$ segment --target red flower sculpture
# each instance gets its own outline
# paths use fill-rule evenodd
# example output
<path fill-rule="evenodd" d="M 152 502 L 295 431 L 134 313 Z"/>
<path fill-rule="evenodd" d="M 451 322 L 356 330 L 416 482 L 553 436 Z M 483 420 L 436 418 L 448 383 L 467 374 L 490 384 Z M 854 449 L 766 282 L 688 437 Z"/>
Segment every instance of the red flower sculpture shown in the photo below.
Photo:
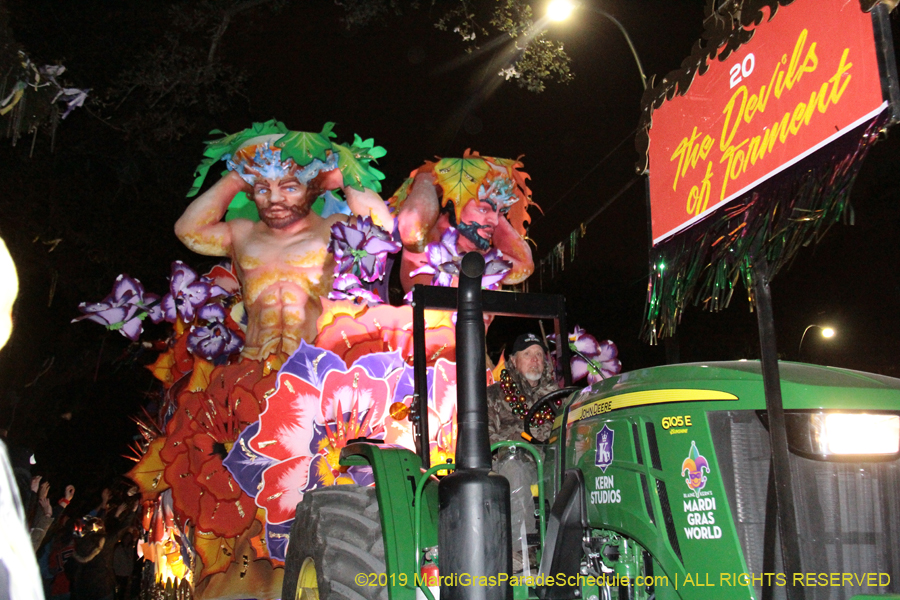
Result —
<path fill-rule="evenodd" d="M 201 532 L 207 532 L 222 537 L 236 537 L 249 528 L 256 516 L 255 500 L 243 492 L 221 462 L 243 429 L 258 419 L 265 394 L 274 387 L 275 373 L 264 377 L 262 364 L 252 361 L 244 361 L 235 365 L 220 367 L 213 371 L 209 386 L 202 392 L 185 391 L 179 394 L 177 410 L 166 427 L 167 440 L 159 455 L 165 464 L 164 480 L 171 487 L 175 512 L 181 522 L 192 520 Z"/>

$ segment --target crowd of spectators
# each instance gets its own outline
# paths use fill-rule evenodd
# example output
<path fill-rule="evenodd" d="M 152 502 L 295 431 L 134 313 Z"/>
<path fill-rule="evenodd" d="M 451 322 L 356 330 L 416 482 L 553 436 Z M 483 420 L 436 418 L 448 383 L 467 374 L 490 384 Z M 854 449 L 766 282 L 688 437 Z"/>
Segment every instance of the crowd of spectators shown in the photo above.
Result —
<path fill-rule="evenodd" d="M 4 434 L 0 436 L 0 572 L 0 600 L 130 600 L 133 596 L 132 575 L 135 565 L 137 529 L 132 523 L 141 500 L 136 487 L 127 479 L 119 478 L 99 492 L 100 502 L 91 510 L 85 511 L 90 505 L 75 500 L 75 487 L 70 484 L 64 486 L 58 496 L 51 496 L 51 484 L 38 472 L 32 473 L 36 463 L 33 451 L 21 446 L 9 446 Z M 11 333 L 13 307 L 18 291 L 18 279 L 15 266 L 4 242 L 0 237 L 0 350 L 4 347 Z M 84 500 L 91 502 L 88 493 Z"/>
<path fill-rule="evenodd" d="M 57 498 L 51 494 L 51 485 L 40 475 L 32 475 L 34 456 L 27 448 L 11 447 L 9 453 L 25 524 L 30 537 L 31 547 L 38 564 L 43 597 L 49 600 L 131 600 L 139 590 L 133 589 L 140 577 L 133 577 L 138 533 L 134 518 L 141 501 L 136 488 L 128 479 L 119 478 L 101 490 L 98 502 L 90 497 L 76 500 L 75 486 L 67 484 Z"/>

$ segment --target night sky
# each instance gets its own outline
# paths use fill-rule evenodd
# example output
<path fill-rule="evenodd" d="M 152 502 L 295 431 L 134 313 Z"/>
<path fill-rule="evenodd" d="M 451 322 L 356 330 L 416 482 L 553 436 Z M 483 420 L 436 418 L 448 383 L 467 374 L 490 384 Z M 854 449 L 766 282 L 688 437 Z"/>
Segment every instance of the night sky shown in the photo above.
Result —
<path fill-rule="evenodd" d="M 140 365 L 153 360 L 153 353 L 130 350 L 126 339 L 90 323 L 69 324 L 80 301 L 100 301 L 123 271 L 140 279 L 151 292 L 164 293 L 170 262 L 180 258 L 200 270 L 214 263 L 181 247 L 171 230 L 201 157 L 206 132 L 216 127 L 229 133 L 274 117 L 296 130 L 318 131 L 326 121 L 336 121 L 337 141 L 350 142 L 355 132 L 388 149 L 378 166 L 387 176 L 382 194 L 386 199 L 412 170 L 435 156 L 459 156 L 467 147 L 489 156 L 522 157 L 538 206 L 529 235 L 536 242 L 535 263 L 608 202 L 580 242 L 577 257 L 561 274 L 534 274 L 530 287 L 567 295 L 570 325 L 579 324 L 597 337 L 616 341 L 625 370 L 664 364 L 665 350 L 639 340 L 647 286 L 648 244 L 644 180 L 639 180 L 612 202 L 608 201 L 634 180 L 634 135 L 640 110 L 641 84 L 629 49 L 615 26 L 592 12 L 552 28 L 571 57 L 575 80 L 534 95 L 496 76 L 505 65 L 496 52 L 468 55 L 454 33 L 436 31 L 428 5 L 351 32 L 341 26 L 342 8 L 333 2 L 287 2 L 277 13 L 264 6 L 238 17 L 223 38 L 220 56 L 227 66 L 247 73 L 242 89 L 214 113 L 208 96 L 187 104 L 185 135 L 176 141 L 129 135 L 121 113 L 142 99 L 130 96 L 119 108 L 102 95 L 172 33 L 162 14 L 167 3 L 31 0 L 5 0 L 11 32 L 39 64 L 63 62 L 71 84 L 92 88 L 96 104 L 77 110 L 58 127 L 53 154 L 46 132 L 25 139 L 15 147 L 0 142 L 0 229 L 18 265 L 21 285 L 13 340 L 0 354 L 0 427 L 9 429 L 11 441 L 35 447 L 61 491 L 64 478 L 89 483 L 128 467 L 118 457 L 136 430 L 128 417 L 152 400 L 157 388 Z M 854 226 L 836 224 L 819 246 L 806 248 L 772 283 L 779 350 L 783 358 L 796 361 L 801 333 L 811 323 L 830 324 L 839 334 L 828 342 L 811 332 L 802 346 L 804 360 L 898 376 L 900 282 L 897 275 L 900 208 L 900 144 L 895 131 L 872 150 L 853 191 Z M 703 0 L 605 0 L 601 6 L 620 20 L 632 36 L 646 73 L 662 75 L 678 66 L 702 32 Z M 688 309 L 679 329 L 678 348 L 682 362 L 759 357 L 756 321 L 740 288 L 729 309 L 716 315 Z M 497 322 L 488 335 L 493 353 L 522 329 L 522 324 Z M 197 92 L 175 87 L 172 96 L 190 100 Z M 137 107 L 132 114 L 152 115 L 155 110 Z M 895 37 L 900 37 L 897 14 L 892 17 Z"/>

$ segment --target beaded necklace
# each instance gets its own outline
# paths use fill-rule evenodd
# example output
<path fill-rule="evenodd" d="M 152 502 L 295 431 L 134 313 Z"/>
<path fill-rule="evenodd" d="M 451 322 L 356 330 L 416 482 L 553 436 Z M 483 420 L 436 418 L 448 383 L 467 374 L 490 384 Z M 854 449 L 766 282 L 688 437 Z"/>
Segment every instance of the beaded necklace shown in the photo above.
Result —
<path fill-rule="evenodd" d="M 509 404 L 512 413 L 524 421 L 529 409 L 525 396 L 519 392 L 517 384 L 506 369 L 502 369 L 500 379 L 500 385 L 503 392 L 505 401 Z M 537 425 L 541 425 L 552 420 L 554 416 L 551 407 L 547 406 L 535 415 L 534 420 Z"/>

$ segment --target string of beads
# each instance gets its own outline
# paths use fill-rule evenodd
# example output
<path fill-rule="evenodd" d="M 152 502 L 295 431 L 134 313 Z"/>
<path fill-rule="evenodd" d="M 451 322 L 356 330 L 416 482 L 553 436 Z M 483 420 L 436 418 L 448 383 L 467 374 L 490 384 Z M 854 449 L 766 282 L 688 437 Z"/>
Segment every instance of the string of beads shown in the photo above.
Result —
<path fill-rule="evenodd" d="M 519 392 L 517 384 L 512 378 L 507 370 L 502 369 L 500 379 L 500 385 L 503 392 L 505 401 L 509 404 L 512 413 L 520 418 L 524 420 L 529 410 L 525 396 Z M 535 414 L 534 420 L 535 424 L 540 425 L 552 421 L 554 417 L 554 413 L 551 407 L 547 406 L 539 412 Z M 557 407 L 562 401 L 556 403 Z"/>

